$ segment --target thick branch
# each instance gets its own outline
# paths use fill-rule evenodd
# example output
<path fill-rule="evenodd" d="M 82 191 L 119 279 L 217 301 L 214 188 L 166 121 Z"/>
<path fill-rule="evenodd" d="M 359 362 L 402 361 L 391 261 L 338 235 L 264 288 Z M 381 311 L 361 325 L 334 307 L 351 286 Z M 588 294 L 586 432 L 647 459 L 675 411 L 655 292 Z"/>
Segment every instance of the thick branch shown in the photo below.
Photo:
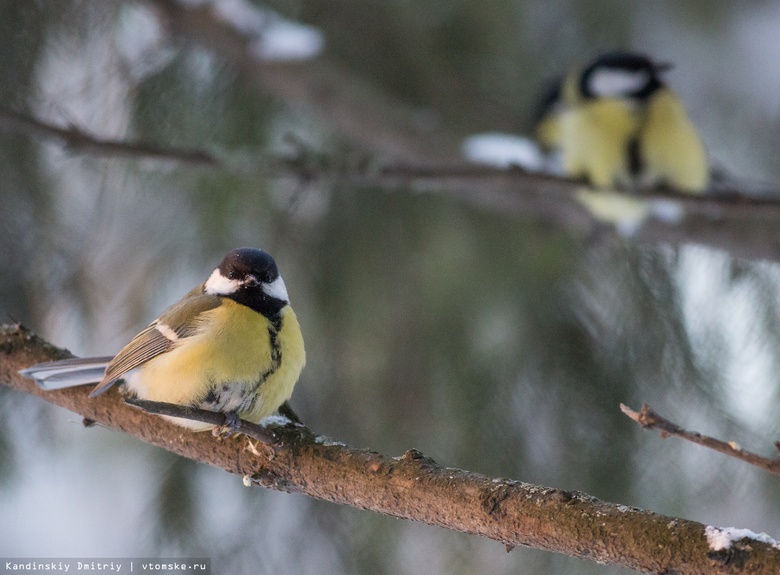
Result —
<path fill-rule="evenodd" d="M 780 549 L 768 542 L 744 538 L 739 541 L 713 544 L 712 534 L 725 533 L 709 527 L 710 543 L 703 524 L 600 501 L 585 494 L 532 485 L 441 466 L 413 449 L 394 459 L 366 449 L 356 449 L 315 436 L 303 426 L 272 427 L 279 440 L 275 445 L 254 445 L 243 435 L 219 442 L 208 433 L 193 433 L 124 404 L 114 391 L 90 400 L 84 387 L 45 392 L 16 372 L 34 363 L 67 357 L 69 352 L 51 346 L 20 326 L 3 326 L 0 330 L 0 382 L 71 410 L 100 425 L 122 432 L 175 453 L 236 473 L 247 482 L 282 491 L 303 493 L 316 498 L 490 538 L 510 546 L 523 545 L 615 565 L 619 565 L 647 573 L 672 572 L 683 574 L 776 574 L 780 569 Z"/>
<path fill-rule="evenodd" d="M 662 437 L 675 436 L 741 460 L 775 474 L 780 474 L 780 459 L 770 459 L 742 449 L 736 442 L 725 442 L 712 437 L 689 431 L 657 414 L 649 405 L 644 404 L 638 413 L 627 406 L 621 403 L 620 407 L 623 413 L 646 429 L 652 429 L 660 431 Z"/>

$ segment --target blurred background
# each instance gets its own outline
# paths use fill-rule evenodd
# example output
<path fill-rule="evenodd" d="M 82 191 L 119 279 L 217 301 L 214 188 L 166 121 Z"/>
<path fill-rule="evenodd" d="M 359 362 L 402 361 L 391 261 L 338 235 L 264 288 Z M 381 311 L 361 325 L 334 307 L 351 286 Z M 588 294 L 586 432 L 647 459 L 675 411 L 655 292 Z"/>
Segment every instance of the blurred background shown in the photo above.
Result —
<path fill-rule="evenodd" d="M 300 145 L 333 158 L 389 154 L 382 131 L 394 119 L 384 115 L 351 130 L 349 119 L 329 112 L 328 91 L 276 81 L 287 70 L 343 74 L 342 86 L 369 86 L 377 99 L 354 107 L 355 119 L 396 106 L 423 135 L 446 133 L 454 150 L 465 135 L 482 132 L 528 133 L 539 94 L 547 82 L 576 61 L 616 47 L 641 51 L 677 64 L 669 76 L 718 164 L 740 178 L 780 184 L 780 3 L 711 1 L 417 0 L 175 1 L 7 0 L 0 4 L 0 107 L 109 138 L 207 150 L 238 169 L 72 153 L 24 133 L 0 130 L 0 312 L 78 355 L 112 354 L 168 305 L 206 277 L 228 249 L 243 245 L 262 247 L 275 255 L 301 322 L 310 359 L 291 403 L 312 431 L 394 456 L 414 447 L 444 465 L 566 489 L 674 516 L 780 536 L 780 480 L 764 472 L 698 447 L 643 431 L 619 412 L 619 402 L 638 408 L 645 402 L 680 424 L 770 456 L 779 436 L 780 276 L 777 264 L 735 258 L 702 246 L 588 240 L 561 225 L 483 207 L 446 195 L 359 185 L 336 177 L 263 177 L 253 163 Z M 627 572 L 521 547 L 508 554 L 499 543 L 293 495 L 243 487 L 241 479 L 101 429 L 84 430 L 77 415 L 0 387 L 0 556 L 211 557 L 215 573 L 605 574 Z M 252 39 L 249 57 L 194 42 L 184 18 L 165 20 L 169 10 L 197 14 L 203 26 L 227 26 Z M 267 77 L 247 64 L 247 59 L 267 63 Z"/>

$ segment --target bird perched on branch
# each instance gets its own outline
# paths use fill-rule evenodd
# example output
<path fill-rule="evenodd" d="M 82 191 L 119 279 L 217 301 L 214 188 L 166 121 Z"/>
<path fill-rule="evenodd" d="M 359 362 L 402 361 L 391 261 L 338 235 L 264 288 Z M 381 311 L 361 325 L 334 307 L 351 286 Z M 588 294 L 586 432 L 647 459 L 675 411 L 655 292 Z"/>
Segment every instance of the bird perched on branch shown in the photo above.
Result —
<path fill-rule="evenodd" d="M 260 249 L 241 248 L 231 251 L 205 281 L 172 305 L 127 344 L 115 357 L 77 358 L 39 364 L 21 371 L 24 376 L 34 379 L 44 388 L 51 389 L 97 383 L 89 397 L 97 396 L 121 381 L 128 393 L 142 399 L 196 407 L 226 414 L 227 419 L 238 417 L 254 423 L 276 411 L 290 397 L 305 363 L 304 343 L 297 318 L 289 302 L 287 290 L 273 257 Z M 178 424 L 197 430 L 211 429 L 211 425 L 180 418 L 169 418 Z"/>
<path fill-rule="evenodd" d="M 663 81 L 663 75 L 671 65 L 654 62 L 644 55 L 626 52 L 612 52 L 600 56 L 587 65 L 574 67 L 567 76 L 545 94 L 543 112 L 539 115 L 536 128 L 537 139 L 543 147 L 559 152 L 563 172 L 569 176 L 584 178 L 597 187 L 623 186 L 665 186 L 685 193 L 703 193 L 708 186 L 710 171 L 706 150 L 680 99 Z"/>

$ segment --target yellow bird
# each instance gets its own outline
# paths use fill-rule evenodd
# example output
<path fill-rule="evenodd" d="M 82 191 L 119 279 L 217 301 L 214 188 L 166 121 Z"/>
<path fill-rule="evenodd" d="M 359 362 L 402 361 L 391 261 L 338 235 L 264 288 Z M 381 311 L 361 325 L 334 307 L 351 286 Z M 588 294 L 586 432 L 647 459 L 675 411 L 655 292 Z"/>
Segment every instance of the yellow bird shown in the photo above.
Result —
<path fill-rule="evenodd" d="M 128 393 L 138 398 L 200 408 L 255 422 L 273 413 L 290 397 L 305 363 L 305 349 L 299 323 L 291 306 L 285 284 L 272 257 L 260 249 L 240 248 L 229 252 L 207 279 L 166 310 L 146 328 L 137 335 L 113 358 L 78 358 L 39 364 L 21 371 L 24 376 L 34 379 L 43 387 L 51 389 L 97 383 L 90 396 L 100 395 L 121 380 Z M 195 430 L 211 429 L 212 425 L 179 418 L 169 418 L 176 423 Z"/>
<path fill-rule="evenodd" d="M 568 176 L 583 178 L 598 187 L 625 186 L 665 186 L 687 193 L 703 193 L 709 184 L 710 168 L 705 148 L 680 99 L 663 82 L 662 75 L 669 65 L 655 63 L 645 56 L 626 52 L 614 52 L 600 56 L 586 66 L 574 68 L 545 98 L 545 111 L 541 115 L 536 128 L 537 140 L 548 149 L 557 150 L 561 157 L 562 169 Z"/>

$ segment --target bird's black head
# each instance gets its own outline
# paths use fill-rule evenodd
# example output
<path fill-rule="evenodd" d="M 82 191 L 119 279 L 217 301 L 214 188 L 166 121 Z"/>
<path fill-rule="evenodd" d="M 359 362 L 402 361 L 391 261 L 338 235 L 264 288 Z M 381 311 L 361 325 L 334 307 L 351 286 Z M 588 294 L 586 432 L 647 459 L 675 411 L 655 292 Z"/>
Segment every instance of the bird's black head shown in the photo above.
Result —
<path fill-rule="evenodd" d="M 267 253 L 259 249 L 251 248 L 239 248 L 228 253 L 204 284 L 204 292 L 229 298 L 271 318 L 278 316 L 280 310 L 289 303 L 286 287 L 273 258 Z"/>
<path fill-rule="evenodd" d="M 604 97 L 621 98 L 630 98 L 640 100 L 646 99 L 664 85 L 660 75 L 672 65 L 654 62 L 644 55 L 627 52 L 612 52 L 601 55 L 589 64 L 583 71 L 580 77 L 580 91 L 585 98 L 591 99 Z"/>

